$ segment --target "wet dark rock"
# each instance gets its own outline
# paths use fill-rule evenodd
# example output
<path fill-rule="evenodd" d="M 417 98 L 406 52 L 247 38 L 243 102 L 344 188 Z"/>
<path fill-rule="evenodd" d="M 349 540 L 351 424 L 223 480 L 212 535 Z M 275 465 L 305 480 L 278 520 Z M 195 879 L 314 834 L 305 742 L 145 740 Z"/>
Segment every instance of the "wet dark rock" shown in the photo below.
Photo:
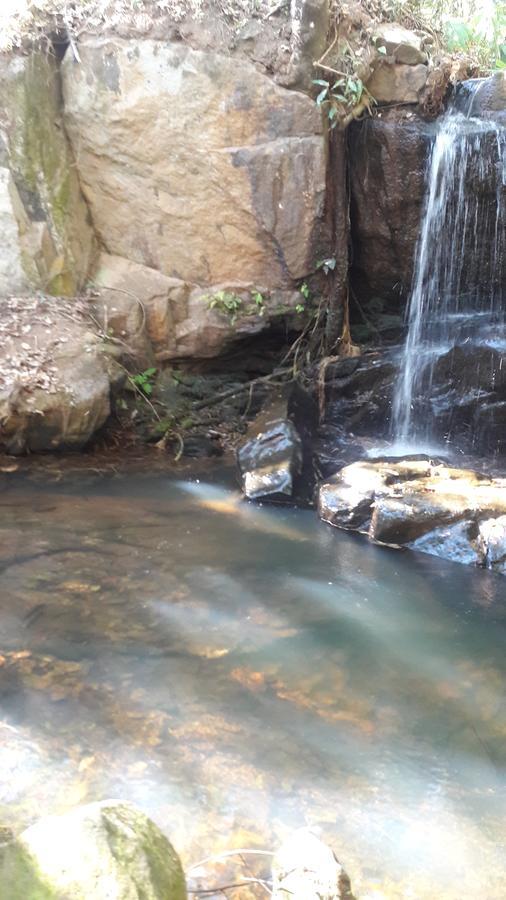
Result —
<path fill-rule="evenodd" d="M 433 369 L 433 383 L 440 384 L 451 384 L 457 387 L 461 396 L 465 391 L 480 390 L 487 393 L 493 390 L 499 392 L 506 392 L 506 366 L 504 366 L 504 355 L 498 350 L 490 346 L 477 344 L 464 344 L 453 348 L 445 354 L 439 357 Z"/>
<path fill-rule="evenodd" d="M 349 130 L 350 151 L 351 211 L 353 249 L 352 283 L 355 293 L 361 302 L 374 297 L 399 301 L 407 298 L 412 278 L 414 255 L 420 227 L 421 212 L 425 190 L 425 167 L 435 127 L 414 112 L 395 109 L 352 125 Z"/>
<path fill-rule="evenodd" d="M 319 488 L 319 511 L 321 518 L 333 525 L 346 529 L 364 531 L 375 542 L 396 546 L 403 546 L 463 563 L 484 566 L 506 574 L 506 479 L 488 477 L 469 470 L 454 468 L 426 457 L 412 458 L 401 460 L 363 460 L 347 466 Z"/>
<path fill-rule="evenodd" d="M 285 497 L 309 499 L 312 490 L 313 472 L 312 455 L 310 443 L 316 427 L 316 408 L 314 402 L 301 387 L 294 385 L 279 392 L 273 397 L 268 405 L 256 418 L 248 430 L 248 440 L 237 450 L 237 459 L 241 476 L 243 493 L 250 499 Z"/>
<path fill-rule="evenodd" d="M 207 458 L 222 455 L 223 450 L 218 443 L 206 434 L 193 433 L 185 438 L 182 454 L 184 456 L 194 458 Z"/>
<path fill-rule="evenodd" d="M 355 435 L 373 435 L 380 437 L 388 433 L 393 392 L 397 369 L 396 361 L 389 351 L 384 355 L 377 353 L 366 354 L 358 359 L 340 361 L 336 364 L 330 365 L 326 373 L 326 422 L 339 426 Z M 349 363 L 349 367 L 342 364 Z"/>
<path fill-rule="evenodd" d="M 495 119 L 495 121 L 506 122 L 506 80 L 503 72 L 498 72 L 487 78 L 469 79 L 458 84 L 456 91 L 456 103 L 463 112 L 469 115 Z"/>
<path fill-rule="evenodd" d="M 474 448 L 480 453 L 492 456 L 506 455 L 506 401 L 487 403 L 481 402 L 474 412 L 473 435 Z"/>

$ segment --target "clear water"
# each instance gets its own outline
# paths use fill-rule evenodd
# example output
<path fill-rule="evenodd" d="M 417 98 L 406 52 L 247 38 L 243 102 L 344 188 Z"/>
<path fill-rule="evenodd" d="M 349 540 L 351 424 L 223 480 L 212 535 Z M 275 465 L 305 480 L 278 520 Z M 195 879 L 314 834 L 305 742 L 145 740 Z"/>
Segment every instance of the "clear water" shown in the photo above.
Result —
<path fill-rule="evenodd" d="M 422 223 L 408 313 L 408 332 L 403 351 L 400 374 L 394 395 L 392 415 L 392 436 L 397 444 L 417 447 L 435 440 L 434 424 L 427 399 L 434 395 L 434 368 L 440 356 L 456 345 L 468 342 L 502 348 L 505 336 L 503 271 L 505 247 L 504 202 L 506 183 L 506 130 L 495 122 L 466 117 L 461 111 L 450 110 L 440 121 L 428 166 L 426 203 Z"/>
<path fill-rule="evenodd" d="M 295 826 L 318 825 L 347 867 L 360 898 L 436 898 L 504 900 L 506 879 L 506 652 L 506 579 L 427 557 L 378 548 L 319 523 L 313 512 L 242 504 L 233 491 L 208 480 L 174 481 L 163 475 L 67 480 L 43 484 L 12 476 L 2 484 L 0 532 L 0 824 L 18 830 L 47 812 L 110 796 L 130 799 L 149 813 L 171 837 L 186 865 L 224 849 L 241 846 L 271 849 Z M 241 888 L 240 898 L 265 896 L 263 888 Z M 215 885 L 216 872 L 208 870 L 201 883 Z"/>

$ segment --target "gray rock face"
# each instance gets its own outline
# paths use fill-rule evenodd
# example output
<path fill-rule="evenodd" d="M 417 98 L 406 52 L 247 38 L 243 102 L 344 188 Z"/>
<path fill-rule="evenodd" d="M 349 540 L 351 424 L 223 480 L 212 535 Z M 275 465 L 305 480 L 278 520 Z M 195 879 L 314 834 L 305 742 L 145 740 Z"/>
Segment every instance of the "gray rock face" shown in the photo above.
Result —
<path fill-rule="evenodd" d="M 364 531 L 374 541 L 395 546 L 402 546 L 463 563 L 487 567 L 501 573 L 506 573 L 506 479 L 491 479 L 468 470 L 453 469 L 425 458 L 409 459 L 398 461 L 361 461 L 345 467 L 330 481 L 319 487 L 319 514 L 326 522 L 344 529 Z"/>
<path fill-rule="evenodd" d="M 83 806 L 61 816 L 48 816 L 29 828 L 14 842 L 0 849 L 0 875 L 2 879 L 2 900 L 27 900 L 31 898 L 39 900 L 141 900 L 186 900 L 185 880 L 179 859 L 170 843 L 150 819 L 131 805 L 117 801 L 104 801 Z"/>

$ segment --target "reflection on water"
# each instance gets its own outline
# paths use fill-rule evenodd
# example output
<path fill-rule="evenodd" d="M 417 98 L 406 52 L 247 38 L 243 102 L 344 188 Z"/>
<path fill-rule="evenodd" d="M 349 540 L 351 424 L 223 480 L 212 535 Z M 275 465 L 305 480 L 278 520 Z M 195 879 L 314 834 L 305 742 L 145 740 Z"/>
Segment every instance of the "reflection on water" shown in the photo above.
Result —
<path fill-rule="evenodd" d="M 505 579 L 428 557 L 376 548 L 356 537 L 322 526 L 311 512 L 245 505 L 231 492 L 204 482 L 178 482 L 161 475 L 71 482 L 46 487 L 23 480 L 10 481 L 1 493 L 0 552 L 0 824 L 20 829 L 46 811 L 59 811 L 81 802 L 117 795 L 140 805 L 171 837 L 186 864 L 233 846 L 274 847 L 294 825 L 318 824 L 340 855 L 361 898 L 435 898 L 504 900 L 506 869 L 504 819 L 506 792 Z"/>

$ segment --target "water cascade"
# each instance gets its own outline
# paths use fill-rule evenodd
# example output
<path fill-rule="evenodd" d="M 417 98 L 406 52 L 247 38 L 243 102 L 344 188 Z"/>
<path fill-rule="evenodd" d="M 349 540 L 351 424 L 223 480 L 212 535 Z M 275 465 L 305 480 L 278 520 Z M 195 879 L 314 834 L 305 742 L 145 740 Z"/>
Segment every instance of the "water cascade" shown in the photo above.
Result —
<path fill-rule="evenodd" d="M 474 402 L 496 400 L 496 368 L 501 365 L 501 351 L 506 350 L 504 304 L 506 150 L 506 129 L 498 122 L 473 116 L 474 88 L 463 112 L 458 96 L 451 109 L 440 120 L 428 165 L 426 198 L 408 312 L 408 330 L 393 402 L 392 435 L 397 448 L 423 449 L 452 439 L 456 407 L 461 403 L 461 418 L 473 414 L 469 394 L 474 392 Z M 488 385 L 485 390 L 479 381 L 464 371 L 469 365 L 469 348 L 479 349 L 482 369 L 487 368 Z M 468 391 L 467 399 L 462 404 L 462 377 Z M 465 348 L 457 365 L 454 348 Z M 471 435 L 477 424 L 469 420 L 465 426 Z"/>

